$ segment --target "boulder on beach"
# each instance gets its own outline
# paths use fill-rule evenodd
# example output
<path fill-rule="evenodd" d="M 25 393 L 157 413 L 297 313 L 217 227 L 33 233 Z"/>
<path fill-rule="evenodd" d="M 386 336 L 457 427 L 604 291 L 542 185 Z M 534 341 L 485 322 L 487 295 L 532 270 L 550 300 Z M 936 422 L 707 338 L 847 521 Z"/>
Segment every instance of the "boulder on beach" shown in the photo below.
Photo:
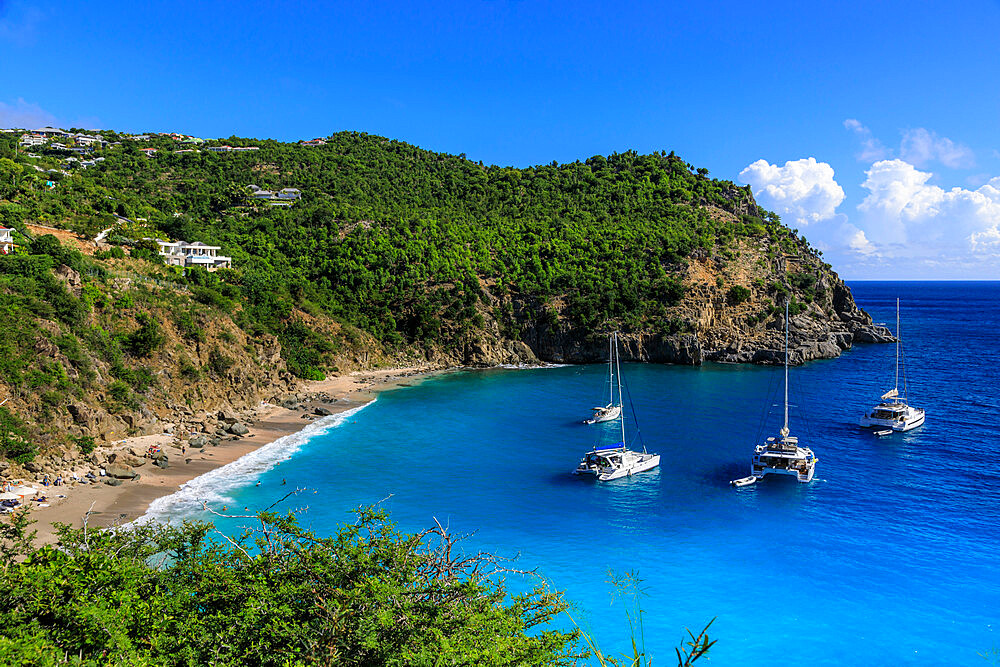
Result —
<path fill-rule="evenodd" d="M 119 486 L 123 483 L 121 480 L 111 477 L 107 477 L 103 480 L 105 484 L 111 486 Z"/>
<path fill-rule="evenodd" d="M 248 434 L 249 430 L 245 424 L 238 422 L 231 425 L 228 429 L 229 433 L 236 435 L 243 435 Z"/>
<path fill-rule="evenodd" d="M 332 410 L 323 406 L 318 406 L 314 408 L 314 414 L 321 416 L 328 416 L 333 414 Z"/>
<path fill-rule="evenodd" d="M 132 479 L 136 477 L 137 473 L 132 468 L 121 465 L 109 465 L 106 469 L 106 474 L 110 477 L 118 479 Z"/>
<path fill-rule="evenodd" d="M 200 448 L 204 446 L 208 442 L 208 438 L 202 434 L 188 440 L 188 446 L 195 448 Z"/>

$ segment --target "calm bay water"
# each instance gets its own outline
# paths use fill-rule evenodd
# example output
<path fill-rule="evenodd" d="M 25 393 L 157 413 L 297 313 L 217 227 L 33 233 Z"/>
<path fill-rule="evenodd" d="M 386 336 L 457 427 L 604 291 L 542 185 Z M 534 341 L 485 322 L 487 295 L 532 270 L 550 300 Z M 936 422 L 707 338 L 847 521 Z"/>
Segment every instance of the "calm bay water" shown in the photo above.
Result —
<path fill-rule="evenodd" d="M 996 422 L 1000 400 L 1000 283 L 862 283 L 851 284 L 858 303 L 878 320 L 894 326 L 895 297 L 901 297 L 907 380 L 911 402 L 928 410 L 927 424 L 912 432 L 878 440 L 855 426 L 864 409 L 892 386 L 894 346 L 858 346 L 840 358 L 791 369 L 791 430 L 819 456 L 815 482 L 806 486 L 788 478 L 769 477 L 752 487 L 734 490 L 727 481 L 748 474 L 754 441 L 780 427 L 781 369 L 711 364 L 698 368 L 628 364 L 624 368 L 645 446 L 663 456 L 659 471 L 601 485 L 569 474 L 604 427 L 580 423 L 604 397 L 606 366 L 458 372 L 384 394 L 364 409 L 321 425 L 195 484 L 152 509 L 156 516 L 193 516 L 192 500 L 205 496 L 215 504 L 260 509 L 294 486 L 316 490 L 291 501 L 291 506 L 309 505 L 302 522 L 319 533 L 333 533 L 355 507 L 392 496 L 385 504 L 403 530 L 420 530 L 437 518 L 459 533 L 476 532 L 468 547 L 520 556 L 519 567 L 536 568 L 571 599 L 606 651 L 625 652 L 629 642 L 622 605 L 613 605 L 607 571 L 636 571 L 645 581 L 646 647 L 656 664 L 668 665 L 685 626 L 697 630 L 714 616 L 712 661 L 721 664 L 984 664 L 978 654 L 1000 646 L 1000 439 Z"/>

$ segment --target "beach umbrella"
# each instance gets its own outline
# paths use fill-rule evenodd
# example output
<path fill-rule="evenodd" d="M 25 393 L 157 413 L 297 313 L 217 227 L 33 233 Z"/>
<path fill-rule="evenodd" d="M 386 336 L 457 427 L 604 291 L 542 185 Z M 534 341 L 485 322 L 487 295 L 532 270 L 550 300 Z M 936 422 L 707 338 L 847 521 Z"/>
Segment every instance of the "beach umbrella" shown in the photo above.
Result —
<path fill-rule="evenodd" d="M 19 486 L 11 489 L 11 493 L 13 493 L 19 496 L 31 496 L 36 494 L 37 490 L 31 487 L 25 486 Z"/>
<path fill-rule="evenodd" d="M 4 492 L 0 494 L 0 500 L 17 500 L 21 497 L 11 492 Z"/>

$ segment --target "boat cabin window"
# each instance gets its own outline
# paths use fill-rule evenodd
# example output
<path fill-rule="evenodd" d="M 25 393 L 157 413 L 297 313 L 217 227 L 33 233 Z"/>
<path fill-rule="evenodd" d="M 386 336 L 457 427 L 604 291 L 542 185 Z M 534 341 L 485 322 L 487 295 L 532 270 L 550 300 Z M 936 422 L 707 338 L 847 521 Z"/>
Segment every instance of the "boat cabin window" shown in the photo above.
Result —
<path fill-rule="evenodd" d="M 586 461 L 588 464 L 592 464 L 604 467 L 611 465 L 611 462 L 607 456 L 591 453 L 586 454 Z"/>

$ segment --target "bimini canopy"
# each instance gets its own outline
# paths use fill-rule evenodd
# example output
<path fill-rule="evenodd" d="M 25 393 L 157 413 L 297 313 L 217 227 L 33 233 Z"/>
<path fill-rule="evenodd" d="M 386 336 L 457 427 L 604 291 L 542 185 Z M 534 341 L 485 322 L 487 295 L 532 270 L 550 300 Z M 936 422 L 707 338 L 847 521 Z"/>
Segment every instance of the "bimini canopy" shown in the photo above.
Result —
<path fill-rule="evenodd" d="M 624 449 L 625 445 L 624 442 L 619 442 L 612 445 L 607 445 L 603 446 L 595 447 L 595 451 L 600 451 L 618 449 Z"/>

